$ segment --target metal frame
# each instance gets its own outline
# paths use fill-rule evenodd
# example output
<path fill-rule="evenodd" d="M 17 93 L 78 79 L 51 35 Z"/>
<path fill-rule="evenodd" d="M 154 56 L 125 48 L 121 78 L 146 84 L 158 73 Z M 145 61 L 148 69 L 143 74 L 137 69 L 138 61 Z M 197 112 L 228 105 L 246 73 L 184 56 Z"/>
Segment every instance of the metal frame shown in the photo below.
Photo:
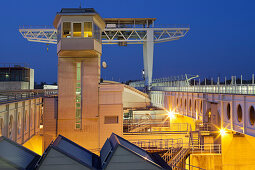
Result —
<path fill-rule="evenodd" d="M 111 28 L 106 28 L 106 29 L 102 31 L 102 44 L 117 44 L 120 42 L 126 42 L 129 44 L 143 44 L 143 42 L 147 41 L 147 31 L 149 30 L 153 30 L 154 34 L 154 43 L 157 43 L 177 40 L 180 38 L 184 37 L 186 35 L 190 28 L 188 27 L 186 28 Z M 57 44 L 57 29 L 53 28 L 47 28 L 47 26 L 43 27 L 44 28 L 39 28 L 36 26 L 26 27 L 24 26 L 19 29 L 20 34 L 26 39 L 29 41 L 36 42 L 53 44 Z"/>

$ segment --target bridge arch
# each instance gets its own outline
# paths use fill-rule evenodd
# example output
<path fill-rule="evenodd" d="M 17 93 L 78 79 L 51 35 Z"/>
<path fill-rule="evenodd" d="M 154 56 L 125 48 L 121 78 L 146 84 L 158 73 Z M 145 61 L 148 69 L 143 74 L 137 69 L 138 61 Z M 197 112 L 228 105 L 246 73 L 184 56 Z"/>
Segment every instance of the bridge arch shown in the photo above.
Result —
<path fill-rule="evenodd" d="M 226 114 L 227 119 L 230 120 L 231 118 L 231 107 L 230 103 L 227 103 Z"/>

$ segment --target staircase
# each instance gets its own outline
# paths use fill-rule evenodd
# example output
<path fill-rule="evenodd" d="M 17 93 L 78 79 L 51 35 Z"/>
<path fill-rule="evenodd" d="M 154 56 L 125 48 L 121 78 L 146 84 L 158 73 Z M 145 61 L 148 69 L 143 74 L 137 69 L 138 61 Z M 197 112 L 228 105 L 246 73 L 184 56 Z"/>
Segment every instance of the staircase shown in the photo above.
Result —
<path fill-rule="evenodd" d="M 200 144 L 200 135 L 199 131 L 194 131 L 190 133 L 191 139 L 191 144 L 194 148 L 195 147 L 197 146 L 197 148 Z"/>
<path fill-rule="evenodd" d="M 183 164 L 183 160 L 184 162 L 189 154 L 190 148 L 181 148 L 179 152 L 172 157 L 172 158 L 168 163 L 171 167 L 172 165 L 173 170 L 175 168 L 173 167 L 177 167 L 179 164 Z"/>

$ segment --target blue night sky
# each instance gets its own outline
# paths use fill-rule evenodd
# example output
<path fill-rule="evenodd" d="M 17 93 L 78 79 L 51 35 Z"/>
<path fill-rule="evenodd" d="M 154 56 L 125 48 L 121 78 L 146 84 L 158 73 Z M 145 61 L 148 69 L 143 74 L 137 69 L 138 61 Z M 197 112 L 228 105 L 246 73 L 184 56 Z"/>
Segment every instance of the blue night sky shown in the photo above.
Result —
<path fill-rule="evenodd" d="M 155 45 L 154 54 L 154 73 L 153 77 L 165 77 L 173 75 L 180 75 L 185 73 L 194 74 L 198 74 L 202 76 L 215 76 L 219 75 L 223 76 L 240 75 L 250 76 L 254 72 L 255 54 L 255 12 L 254 8 L 255 4 L 255 0 L 157 0 L 88 0 L 83 1 L 83 7 L 85 2 L 87 7 L 95 8 L 98 13 L 103 17 L 111 18 L 126 17 L 157 17 L 156 24 L 190 24 L 191 29 L 187 36 L 177 41 L 168 42 Z M 57 62 L 56 45 L 49 45 L 49 51 L 47 52 L 45 44 L 29 42 L 22 38 L 18 31 L 19 25 L 52 25 L 56 13 L 62 8 L 75 7 L 79 7 L 81 0 L 7 0 L 2 0 L 0 14 L 2 22 L 0 29 L 1 34 L 0 45 L 0 51 L 1 63 L 26 63 L 31 67 L 35 69 L 35 81 L 39 82 L 44 81 L 51 83 L 57 81 Z M 102 71 L 103 78 L 123 81 L 133 79 L 141 79 L 141 71 L 143 68 L 142 45 L 130 45 L 126 47 L 120 47 L 116 45 L 104 45 L 103 50 L 102 61 L 108 62 L 108 69 Z"/>

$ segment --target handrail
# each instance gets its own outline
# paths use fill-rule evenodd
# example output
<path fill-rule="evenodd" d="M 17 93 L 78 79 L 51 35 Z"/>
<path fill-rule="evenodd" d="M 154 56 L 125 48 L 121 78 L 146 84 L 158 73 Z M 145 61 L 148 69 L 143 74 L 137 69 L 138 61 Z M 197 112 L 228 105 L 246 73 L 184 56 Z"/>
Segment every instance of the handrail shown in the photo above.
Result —
<path fill-rule="evenodd" d="M 33 90 L 22 90 L 4 91 L 0 91 L 0 104 L 2 104 L 10 102 L 19 101 L 21 100 L 33 98 L 54 96 L 58 94 L 58 90 L 46 89 L 48 90 L 40 89 L 37 89 Z"/>

